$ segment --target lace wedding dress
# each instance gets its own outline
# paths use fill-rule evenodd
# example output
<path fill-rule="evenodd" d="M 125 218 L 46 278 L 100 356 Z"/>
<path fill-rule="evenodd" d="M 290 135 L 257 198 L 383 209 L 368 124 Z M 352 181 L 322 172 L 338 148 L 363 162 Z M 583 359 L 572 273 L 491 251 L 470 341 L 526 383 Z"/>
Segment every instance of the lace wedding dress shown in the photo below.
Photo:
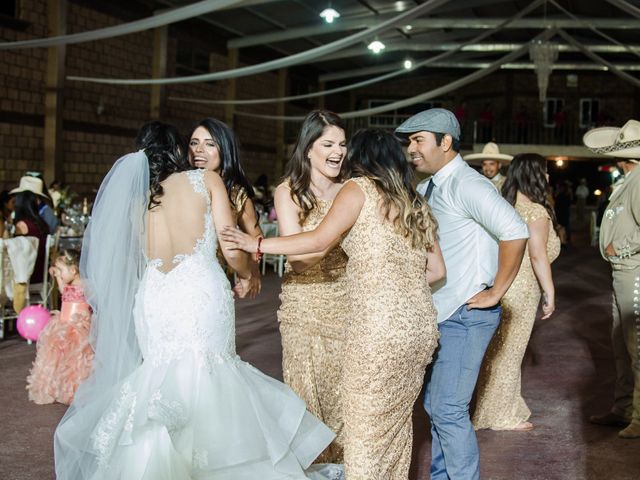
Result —
<path fill-rule="evenodd" d="M 342 467 L 334 465 L 310 465 L 335 436 L 332 432 L 306 410 L 305 405 L 287 386 L 265 375 L 238 357 L 235 348 L 234 301 L 228 280 L 216 259 L 217 239 L 211 213 L 211 197 L 203 179 L 203 171 L 196 170 L 173 175 L 161 201 L 169 206 L 177 194 L 187 206 L 181 214 L 187 217 L 195 212 L 204 224 L 197 228 L 201 234 L 190 251 L 163 259 L 150 260 L 136 296 L 134 315 L 137 339 L 143 358 L 141 365 L 119 385 L 118 392 L 91 433 L 91 445 L 97 458 L 97 469 L 91 479 L 149 480 L 214 479 L 218 480 L 343 479 Z M 189 232 L 177 232 L 175 239 L 189 238 Z M 152 234 L 154 226 L 151 221 L 149 229 Z"/>

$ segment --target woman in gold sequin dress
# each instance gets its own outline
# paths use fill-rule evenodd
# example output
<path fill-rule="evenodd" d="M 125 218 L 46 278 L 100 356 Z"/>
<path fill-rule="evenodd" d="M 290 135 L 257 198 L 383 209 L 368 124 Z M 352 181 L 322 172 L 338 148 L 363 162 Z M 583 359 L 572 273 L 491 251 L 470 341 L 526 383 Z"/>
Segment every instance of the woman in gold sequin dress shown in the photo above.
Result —
<path fill-rule="evenodd" d="M 282 340 L 284 381 L 306 402 L 308 409 L 336 433 L 336 439 L 315 462 L 322 463 L 343 463 L 342 441 L 341 378 L 344 350 L 345 327 L 348 314 L 345 280 L 346 255 L 340 246 L 335 246 L 328 251 L 317 254 L 289 256 L 282 285 L 281 304 L 278 315 Z M 275 203 L 280 234 L 285 236 L 315 229 L 327 213 L 335 197 L 342 187 L 342 164 L 347 151 L 343 121 L 333 112 L 319 110 L 309 113 L 302 125 L 294 151 L 287 167 L 286 180 L 275 190 Z"/>
<path fill-rule="evenodd" d="M 531 334 L 541 298 L 543 319 L 549 318 L 555 309 L 555 294 L 550 264 L 560 253 L 560 241 L 554 228 L 554 211 L 548 200 L 550 190 L 546 176 L 546 162 L 542 156 L 535 154 L 520 154 L 513 158 L 502 191 L 503 195 L 513 206 L 527 224 L 530 235 L 519 273 L 502 301 L 503 312 L 501 322 L 487 350 L 478 382 L 476 406 L 472 421 L 476 429 L 529 431 L 534 427 L 528 420 L 531 413 L 521 394 L 521 365 Z"/>
<path fill-rule="evenodd" d="M 354 178 L 345 183 L 325 218 L 314 231 L 259 242 L 231 228 L 224 229 L 223 237 L 243 250 L 270 253 L 298 254 L 323 251 L 343 237 L 342 245 L 349 258 L 347 266 L 346 281 L 350 310 L 343 361 L 342 394 L 344 421 L 344 451 L 346 475 L 349 480 L 407 480 L 412 448 L 412 412 L 414 403 L 421 389 L 426 368 L 437 345 L 438 334 L 429 284 L 445 275 L 444 263 L 436 239 L 436 224 L 426 201 L 418 195 L 412 183 L 413 176 L 399 143 L 392 134 L 378 129 L 367 129 L 357 133 L 349 143 L 348 160 Z"/>
<path fill-rule="evenodd" d="M 254 190 L 246 177 L 239 159 L 237 144 L 233 130 L 223 122 L 210 117 L 198 122 L 193 129 L 189 141 L 189 162 L 193 167 L 216 172 L 222 177 L 227 190 L 232 209 L 239 227 L 245 232 L 257 238 L 262 234 L 257 218 L 253 202 Z M 252 265 L 252 279 L 248 284 L 248 290 L 244 291 L 238 282 L 233 289 L 240 295 L 252 298 L 260 292 L 261 284 L 261 278 L 258 263 Z M 231 278 L 234 272 L 228 267 L 223 255 L 218 248 L 217 253 L 218 262 L 227 270 L 227 275 Z"/>

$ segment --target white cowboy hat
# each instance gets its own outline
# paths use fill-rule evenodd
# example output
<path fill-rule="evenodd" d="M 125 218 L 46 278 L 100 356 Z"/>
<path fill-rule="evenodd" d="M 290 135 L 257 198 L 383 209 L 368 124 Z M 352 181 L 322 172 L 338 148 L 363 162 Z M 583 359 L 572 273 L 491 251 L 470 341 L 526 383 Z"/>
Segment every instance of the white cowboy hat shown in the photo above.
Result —
<path fill-rule="evenodd" d="M 622 127 L 601 127 L 590 130 L 583 135 L 583 144 L 595 153 L 614 157 L 632 159 L 640 159 L 640 122 L 635 120 L 630 120 Z"/>
<path fill-rule="evenodd" d="M 493 142 L 488 142 L 483 148 L 481 153 L 477 153 L 469 154 L 464 157 L 464 160 L 470 162 L 475 163 L 479 163 L 484 160 L 510 161 L 513 159 L 513 155 L 504 154 L 500 153 L 499 148 L 497 144 Z"/>
<path fill-rule="evenodd" d="M 34 177 L 30 176 L 23 176 L 20 180 L 18 187 L 10 191 L 10 194 L 14 194 L 26 191 L 29 191 L 37 195 L 48 199 L 49 197 L 43 193 L 43 181 L 39 178 Z"/>

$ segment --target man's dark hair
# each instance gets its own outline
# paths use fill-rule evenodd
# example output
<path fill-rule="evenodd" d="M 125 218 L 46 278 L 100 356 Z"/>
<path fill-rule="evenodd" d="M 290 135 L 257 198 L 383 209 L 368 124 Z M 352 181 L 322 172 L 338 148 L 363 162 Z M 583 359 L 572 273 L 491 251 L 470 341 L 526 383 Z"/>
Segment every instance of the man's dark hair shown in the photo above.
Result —
<path fill-rule="evenodd" d="M 460 140 L 455 138 L 450 135 L 452 139 L 452 148 L 455 152 L 459 152 L 460 150 Z M 435 135 L 436 145 L 440 146 L 442 142 L 442 140 L 446 134 L 445 133 L 441 133 L 431 132 Z"/>

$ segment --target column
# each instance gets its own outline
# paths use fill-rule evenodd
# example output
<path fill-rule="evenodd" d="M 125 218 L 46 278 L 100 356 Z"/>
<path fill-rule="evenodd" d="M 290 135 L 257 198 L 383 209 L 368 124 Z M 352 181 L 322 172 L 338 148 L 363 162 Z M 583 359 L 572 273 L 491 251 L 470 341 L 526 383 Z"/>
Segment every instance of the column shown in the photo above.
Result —
<path fill-rule="evenodd" d="M 322 110 L 325 109 L 325 95 L 318 97 L 318 109 Z M 320 92 L 324 92 L 326 88 L 326 82 L 324 81 L 319 81 L 318 85 L 318 89 Z"/>
<path fill-rule="evenodd" d="M 49 184 L 53 179 L 62 179 L 63 169 L 63 151 L 62 138 L 63 120 L 62 116 L 66 45 L 47 48 L 47 68 L 46 72 L 44 134 L 44 153 L 43 170 L 45 183 Z M 48 36 L 57 36 L 66 34 L 67 6 L 67 0 L 47 0 Z"/>
<path fill-rule="evenodd" d="M 228 100 L 236 100 L 237 85 L 236 78 L 227 79 L 227 89 L 225 99 Z M 239 53 L 237 48 L 232 48 L 228 50 L 228 69 L 234 69 L 238 67 Z M 232 127 L 234 126 L 234 117 L 235 105 L 231 104 L 225 104 L 225 122 Z"/>
<path fill-rule="evenodd" d="M 166 77 L 167 71 L 167 58 L 168 30 L 168 26 L 163 26 L 154 29 L 154 39 L 152 63 L 152 78 L 162 78 Z M 151 85 L 150 106 L 150 118 L 154 119 L 158 119 L 163 115 L 165 108 L 165 85 Z"/>
<path fill-rule="evenodd" d="M 285 154 L 285 125 L 283 120 L 276 120 L 276 155 L 275 174 L 274 178 L 279 178 L 284 174 Z M 286 95 L 287 74 L 287 69 L 281 69 L 278 71 L 277 86 L 277 97 L 283 97 Z M 276 109 L 276 116 L 285 116 L 285 102 L 278 102 Z"/>

